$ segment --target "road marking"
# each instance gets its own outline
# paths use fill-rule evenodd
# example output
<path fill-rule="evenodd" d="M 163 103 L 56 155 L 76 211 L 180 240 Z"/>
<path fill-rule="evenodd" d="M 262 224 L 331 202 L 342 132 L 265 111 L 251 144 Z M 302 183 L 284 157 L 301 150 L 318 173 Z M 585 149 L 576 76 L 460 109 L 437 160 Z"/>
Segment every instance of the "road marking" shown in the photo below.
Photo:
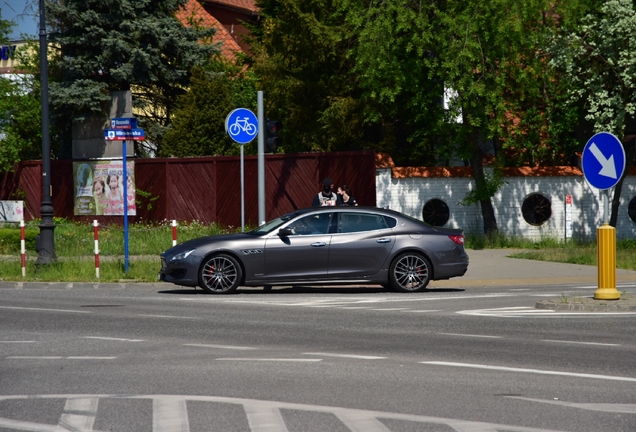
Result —
<path fill-rule="evenodd" d="M 361 307 L 340 307 L 340 309 L 371 309 L 371 307 L 359 306 Z"/>
<path fill-rule="evenodd" d="M 190 346 L 208 348 L 222 349 L 237 350 L 257 350 L 258 348 L 249 347 L 233 346 L 222 345 L 204 344 L 182 344 L 185 346 Z"/>
<path fill-rule="evenodd" d="M 567 316 L 575 318 L 592 316 L 596 317 L 607 316 L 629 316 L 636 315 L 636 312 L 585 312 L 565 311 L 561 312 L 551 309 L 538 309 L 531 307 L 508 307 L 506 308 L 483 309 L 458 311 L 455 313 L 465 315 L 499 317 L 505 318 L 518 317 L 562 317 Z"/>
<path fill-rule="evenodd" d="M 147 314 L 139 314 L 135 316 L 141 317 L 160 318 L 181 319 L 189 319 L 198 320 L 202 318 L 188 316 L 190 317 L 176 316 L 161 315 Z"/>
<path fill-rule="evenodd" d="M 59 420 L 58 425 L 65 431 L 93 431 L 99 398 L 95 397 L 80 397 L 76 398 L 70 398 L 66 400 L 64 412 Z"/>
<path fill-rule="evenodd" d="M 177 397 L 173 398 L 165 397 L 163 398 L 153 399 L 153 432 L 190 432 L 187 408 L 185 399 Z"/>
<path fill-rule="evenodd" d="M 37 341 L 0 341 L 0 343 L 34 343 Z"/>
<path fill-rule="evenodd" d="M 585 378 L 611 380 L 615 381 L 636 382 L 636 378 L 615 376 L 589 374 L 568 372 L 533 369 L 515 368 L 509 367 L 486 365 L 462 363 L 450 362 L 426 361 L 418 363 L 425 364 L 456 367 L 482 369 L 526 373 L 563 376 Z"/>
<path fill-rule="evenodd" d="M 514 396 L 505 396 L 509 398 L 542 403 L 589 410 L 613 413 L 617 413 L 636 414 L 636 404 L 621 404 L 599 403 L 578 403 L 556 400 L 546 400 L 522 397 Z"/>
<path fill-rule="evenodd" d="M 480 335 L 471 334 L 467 334 L 447 333 L 438 333 L 436 334 L 442 335 L 457 336 L 468 337 L 487 338 L 503 338 L 500 336 Z"/>
<path fill-rule="evenodd" d="M 310 353 L 303 353 L 303 355 L 312 355 L 319 356 L 338 357 L 347 358 L 362 359 L 366 359 L 370 360 L 379 359 L 384 359 L 387 357 L 372 356 L 358 355 L 348 354 L 326 353 L 314 353 L 308 352 Z"/>
<path fill-rule="evenodd" d="M 403 312 L 408 313 L 421 313 L 436 312 L 440 312 L 443 310 L 406 310 Z"/>
<path fill-rule="evenodd" d="M 0 309 L 5 309 L 24 310 L 39 311 L 56 312 L 77 313 L 90 314 L 93 312 L 89 311 L 65 310 L 61 309 L 36 308 L 20 307 L 0 306 Z"/>
<path fill-rule="evenodd" d="M 304 359 L 282 358 L 218 358 L 215 360 L 222 361 L 245 361 L 268 362 L 319 362 L 323 359 Z"/>
<path fill-rule="evenodd" d="M 370 310 L 381 311 L 393 311 L 406 310 L 409 308 L 373 308 Z"/>
<path fill-rule="evenodd" d="M 504 430 L 512 432 L 554 432 L 547 429 L 436 417 L 368 410 L 352 409 L 328 406 L 212 396 L 186 395 L 162 395 L 96 394 L 83 395 L 73 394 L 50 394 L 46 395 L 20 395 L 0 396 L 0 400 L 67 399 L 81 399 L 151 400 L 153 409 L 153 432 L 185 432 L 189 430 L 186 404 L 190 402 L 202 402 L 238 405 L 242 407 L 249 420 L 250 432 L 288 432 L 281 416 L 281 410 L 291 410 L 312 413 L 331 413 L 342 421 L 347 430 L 354 432 L 387 432 L 388 430 L 380 420 L 386 419 L 417 423 L 423 427 L 430 429 L 433 424 L 459 431 L 493 431 Z M 0 418 L 0 428 L 45 432 L 63 432 L 57 426 Z M 606 404 L 617 406 L 621 409 L 622 404 Z M 610 412 L 627 412 L 623 410 Z M 170 424 L 172 428 L 163 427 Z"/>
<path fill-rule="evenodd" d="M 142 342 L 145 340 L 137 339 L 127 339 L 123 338 L 105 337 L 100 337 L 86 336 L 82 338 L 90 339 L 107 340 L 115 341 L 130 342 Z"/>
<path fill-rule="evenodd" d="M 574 344 L 592 345 L 607 346 L 621 346 L 621 344 L 606 343 L 588 342 L 575 341 L 555 340 L 542 340 L 540 341 L 547 342 L 557 343 Z"/>
<path fill-rule="evenodd" d="M 51 359 L 60 359 L 81 360 L 106 360 L 115 359 L 118 357 L 108 357 L 86 356 L 9 356 L 5 359 L 42 359 L 46 360 Z"/>

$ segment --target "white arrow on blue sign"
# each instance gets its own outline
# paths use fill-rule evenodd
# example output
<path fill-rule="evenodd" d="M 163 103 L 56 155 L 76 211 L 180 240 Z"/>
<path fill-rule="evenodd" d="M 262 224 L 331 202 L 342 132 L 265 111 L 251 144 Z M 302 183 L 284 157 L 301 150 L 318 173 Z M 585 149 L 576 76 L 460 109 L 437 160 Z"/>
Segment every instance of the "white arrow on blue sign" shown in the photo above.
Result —
<path fill-rule="evenodd" d="M 229 136 L 236 142 L 240 144 L 247 144 L 255 138 L 258 132 L 258 120 L 255 114 L 251 111 L 245 108 L 237 108 L 228 114 L 225 123 L 225 129 Z"/>
<path fill-rule="evenodd" d="M 601 190 L 605 190 L 614 187 L 618 182 L 624 173 L 626 166 L 626 158 L 624 149 L 622 144 L 618 138 L 612 134 L 607 132 L 600 132 L 593 136 L 587 143 L 583 151 L 582 158 L 582 167 L 584 175 L 587 181 L 594 187 Z"/>

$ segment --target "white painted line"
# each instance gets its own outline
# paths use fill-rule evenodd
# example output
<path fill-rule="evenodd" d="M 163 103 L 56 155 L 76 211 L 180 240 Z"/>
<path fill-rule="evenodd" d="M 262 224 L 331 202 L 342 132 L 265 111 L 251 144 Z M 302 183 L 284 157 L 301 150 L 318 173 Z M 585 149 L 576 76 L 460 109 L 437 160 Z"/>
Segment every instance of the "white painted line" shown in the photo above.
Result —
<path fill-rule="evenodd" d="M 77 313 L 90 314 L 93 312 L 89 311 L 68 310 L 58 309 L 36 308 L 18 307 L 0 306 L 0 309 L 7 309 L 22 310 L 41 311 L 56 312 Z"/>
<path fill-rule="evenodd" d="M 190 432 L 187 408 L 185 399 L 181 398 L 166 398 L 153 399 L 153 432 Z"/>
<path fill-rule="evenodd" d="M 576 341 L 554 340 L 540 340 L 543 342 L 561 343 L 570 344 L 578 344 L 589 345 L 610 346 L 621 346 L 621 344 L 606 343 L 586 342 Z"/>
<path fill-rule="evenodd" d="M 335 413 L 338 418 L 345 424 L 350 431 L 355 432 L 391 432 L 387 427 L 372 414 L 363 412 L 350 410 L 346 411 L 342 410 Z"/>
<path fill-rule="evenodd" d="M 421 313 L 436 312 L 440 312 L 443 310 L 406 310 L 403 312 L 408 313 Z"/>
<path fill-rule="evenodd" d="M 222 361 L 245 361 L 268 362 L 319 362 L 323 359 L 308 359 L 274 358 L 218 358 L 215 360 Z"/>
<path fill-rule="evenodd" d="M 501 338 L 501 336 L 480 335 L 471 334 L 467 334 L 447 333 L 438 333 L 436 334 L 443 335 L 455 336 L 468 337 L 487 338 Z"/>
<path fill-rule="evenodd" d="M 141 317 L 160 318 L 180 319 L 192 319 L 197 320 L 201 318 L 193 317 L 171 316 L 161 315 L 145 314 L 139 314 L 135 316 Z"/>
<path fill-rule="evenodd" d="M 288 429 L 278 407 L 265 403 L 251 403 L 244 406 L 244 410 L 248 420 L 248 424 L 251 432 L 288 432 Z"/>
<path fill-rule="evenodd" d="M 64 412 L 60 418 L 58 424 L 63 431 L 93 431 L 99 398 L 95 397 L 80 397 L 76 398 L 70 398 L 66 400 Z"/>
<path fill-rule="evenodd" d="M 338 307 L 341 309 L 372 309 L 369 307 L 359 306 L 361 307 Z"/>
<path fill-rule="evenodd" d="M 35 341 L 0 341 L 0 343 L 35 343 Z"/>
<path fill-rule="evenodd" d="M 185 346 L 190 346 L 208 348 L 222 349 L 237 350 L 257 350 L 258 348 L 249 347 L 233 346 L 220 345 L 206 344 L 182 344 Z"/>
<path fill-rule="evenodd" d="M 107 357 L 85 356 L 66 356 L 68 357 L 62 356 L 9 356 L 5 359 L 46 359 L 44 360 L 53 359 L 61 359 L 84 360 L 106 360 L 115 359 L 118 357 Z"/>
<path fill-rule="evenodd" d="M 531 369 L 517 368 L 487 365 L 447 362 L 426 361 L 418 363 L 425 364 L 456 367 L 482 369 L 515 372 L 563 376 L 585 378 L 611 380 L 615 381 L 636 382 L 636 378 L 602 375 L 566 372 L 545 370 Z"/>
<path fill-rule="evenodd" d="M 374 308 L 370 310 L 381 311 L 397 311 L 410 309 L 408 308 Z"/>
<path fill-rule="evenodd" d="M 380 359 L 385 359 L 386 357 L 373 356 L 357 355 L 347 354 L 325 353 L 319 353 L 321 352 L 315 353 L 309 352 L 307 353 L 303 353 L 303 355 L 313 355 L 318 356 L 337 357 L 345 358 L 364 359 L 371 360 Z"/>
<path fill-rule="evenodd" d="M 82 338 L 90 339 L 107 340 L 115 341 L 130 342 L 142 342 L 145 340 L 137 339 L 126 339 L 122 338 L 106 337 L 100 337 L 86 336 Z"/>

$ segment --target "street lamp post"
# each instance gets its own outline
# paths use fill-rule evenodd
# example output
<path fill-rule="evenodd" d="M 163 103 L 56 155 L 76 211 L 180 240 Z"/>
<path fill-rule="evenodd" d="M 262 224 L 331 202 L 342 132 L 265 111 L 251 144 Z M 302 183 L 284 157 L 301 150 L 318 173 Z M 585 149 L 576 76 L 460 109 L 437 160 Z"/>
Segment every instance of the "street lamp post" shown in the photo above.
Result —
<path fill-rule="evenodd" d="M 49 264 L 57 260 L 54 243 L 54 233 L 55 225 L 53 220 L 54 210 L 51 199 L 50 151 L 49 128 L 48 62 L 47 51 L 47 39 L 45 23 L 45 19 L 44 0 L 39 0 L 40 24 L 39 33 L 40 55 L 41 95 L 42 125 L 42 198 L 40 211 L 41 217 L 39 241 L 38 257 L 35 264 L 40 265 Z"/>

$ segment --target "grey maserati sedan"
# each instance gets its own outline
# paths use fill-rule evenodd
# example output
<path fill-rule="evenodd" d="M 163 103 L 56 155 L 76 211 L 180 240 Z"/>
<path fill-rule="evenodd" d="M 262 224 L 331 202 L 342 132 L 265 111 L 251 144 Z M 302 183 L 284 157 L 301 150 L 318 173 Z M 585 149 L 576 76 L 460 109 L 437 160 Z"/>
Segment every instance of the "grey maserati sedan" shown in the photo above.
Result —
<path fill-rule="evenodd" d="M 185 286 L 199 286 L 209 293 L 231 293 L 241 286 L 308 285 L 379 284 L 387 288 L 403 292 L 416 292 L 424 290 L 430 281 L 462 276 L 467 270 L 469 259 L 464 248 L 464 235 L 461 229 L 435 227 L 393 210 L 367 207 L 323 207 L 297 210 L 274 219 L 249 232 L 201 237 L 176 245 L 161 254 L 162 267 L 159 274 L 159 280 Z"/>

